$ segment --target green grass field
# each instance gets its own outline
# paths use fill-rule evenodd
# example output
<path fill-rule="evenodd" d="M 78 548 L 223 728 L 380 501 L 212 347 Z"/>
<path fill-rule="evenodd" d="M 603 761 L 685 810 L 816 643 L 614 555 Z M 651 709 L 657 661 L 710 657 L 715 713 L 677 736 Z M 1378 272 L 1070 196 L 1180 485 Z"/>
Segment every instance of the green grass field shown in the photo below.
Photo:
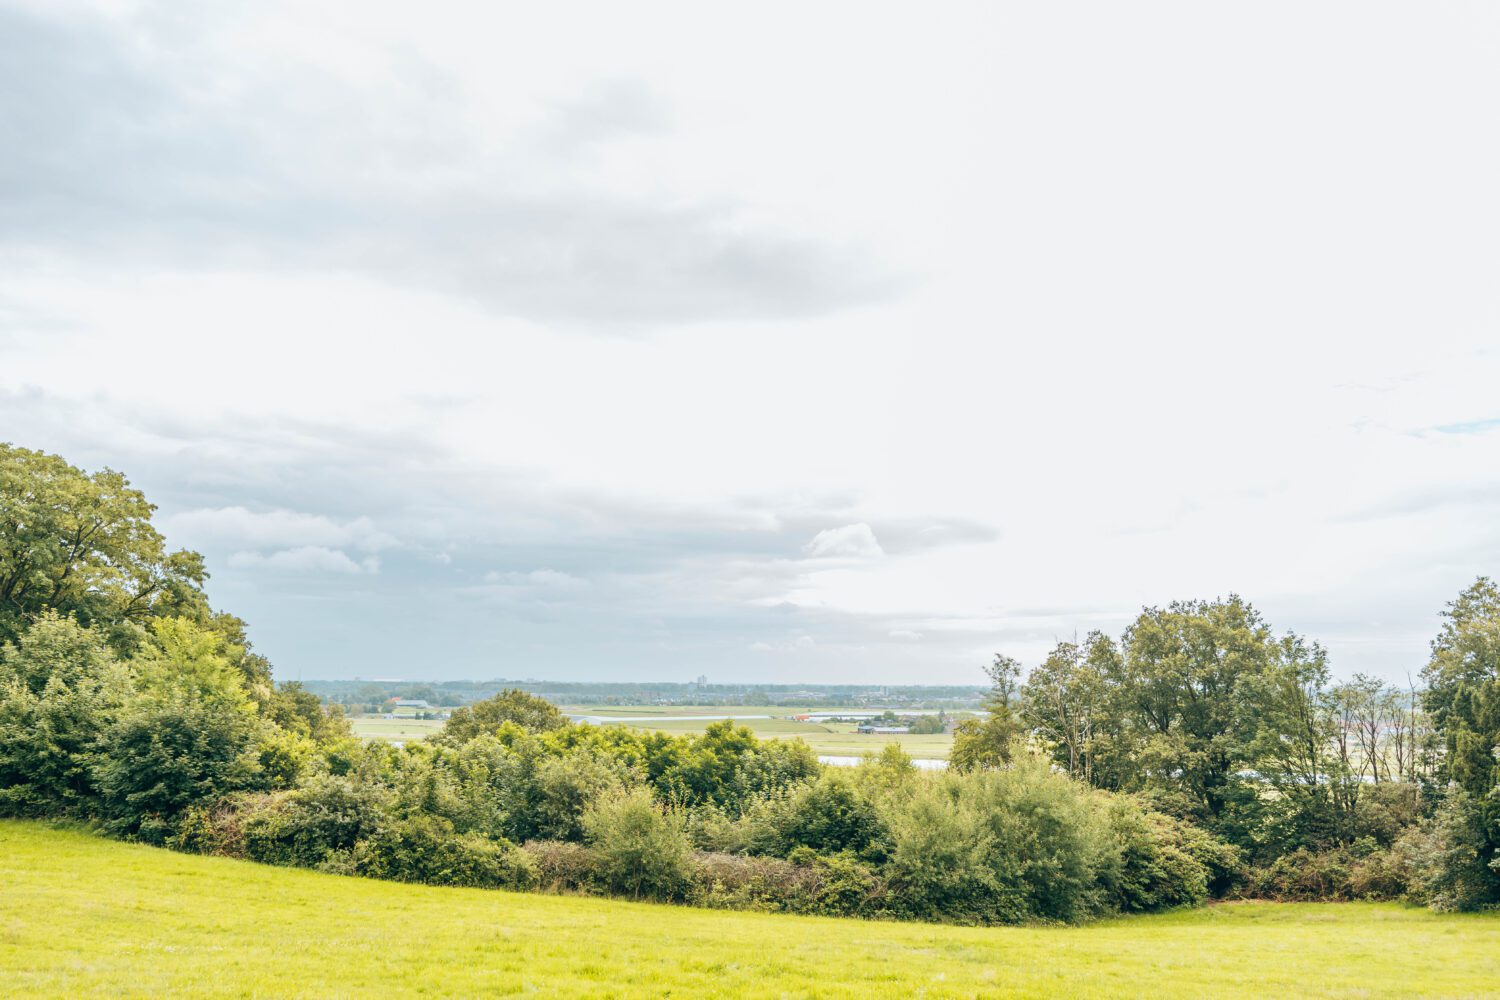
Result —
<path fill-rule="evenodd" d="M 898 743 L 914 758 L 947 760 L 953 743 L 951 734 L 923 735 L 858 735 L 855 725 L 846 723 L 807 723 L 795 721 L 791 716 L 810 711 L 830 711 L 826 708 L 814 709 L 780 706 L 767 707 L 679 706 L 569 706 L 566 711 L 623 720 L 642 716 L 642 721 L 631 723 L 634 728 L 675 733 L 700 733 L 710 723 L 706 720 L 687 718 L 662 719 L 661 716 L 689 716 L 704 715 L 739 716 L 738 723 L 749 728 L 761 739 L 803 739 L 818 754 L 856 757 L 879 753 L 887 743 Z"/>
<path fill-rule="evenodd" d="M 0 981 L 6 996 L 256 996 L 358 997 L 522 994 L 569 997 L 700 996 L 809 997 L 1145 997 L 1478 997 L 1500 995 L 1500 915 L 1448 916 L 1387 904 L 1236 904 L 1073 927 L 965 928 L 710 911 L 593 899 L 400 885 L 177 854 L 22 822 L 0 821 Z"/>
<path fill-rule="evenodd" d="M 441 720 L 419 720 L 411 718 L 384 719 L 382 716 L 350 719 L 354 734 L 367 739 L 381 739 L 402 742 L 423 739 L 440 730 L 444 724 Z"/>
<path fill-rule="evenodd" d="M 951 734 L 925 735 L 865 735 L 856 733 L 854 724 L 796 722 L 790 717 L 807 709 L 781 707 L 665 706 L 566 706 L 565 712 L 615 719 L 634 728 L 678 734 L 700 734 L 711 721 L 691 716 L 730 716 L 763 739 L 803 738 L 818 755 L 858 756 L 879 752 L 887 743 L 897 742 L 915 759 L 947 759 L 953 742 Z M 351 719 L 354 732 L 363 738 L 409 741 L 425 738 L 440 729 L 443 722 L 408 718 L 387 719 L 374 717 Z"/>

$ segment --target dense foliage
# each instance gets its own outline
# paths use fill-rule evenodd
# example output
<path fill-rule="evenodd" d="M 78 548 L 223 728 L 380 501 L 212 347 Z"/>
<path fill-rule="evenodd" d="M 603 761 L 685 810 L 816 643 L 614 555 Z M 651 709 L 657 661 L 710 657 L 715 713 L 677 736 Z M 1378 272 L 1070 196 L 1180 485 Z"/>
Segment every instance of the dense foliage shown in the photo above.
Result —
<path fill-rule="evenodd" d="M 90 476 L 51 456 L 0 447 L 0 815 L 87 820 L 118 836 L 271 863 L 413 882 L 607 893 L 716 906 L 976 923 L 1060 921 L 1186 905 L 1237 892 L 1291 899 L 1406 897 L 1449 908 L 1476 908 L 1499 900 L 1500 591 L 1482 579 L 1450 606 L 1425 673 L 1426 691 L 1397 691 L 1365 678 L 1333 683 L 1321 648 L 1296 635 L 1278 635 L 1240 598 L 1147 609 L 1118 641 L 1098 633 L 1057 647 L 1023 682 L 1020 663 L 999 655 L 991 665 L 987 717 L 959 728 L 950 773 L 923 774 L 894 746 L 856 769 L 824 769 L 801 741 L 766 742 L 726 721 L 692 737 L 572 724 L 547 699 L 512 689 L 460 709 L 434 740 L 402 746 L 355 740 L 339 712 L 296 684 L 271 685 L 269 665 L 250 651 L 240 620 L 210 610 L 195 553 L 166 554 L 144 499 L 114 472 Z"/>

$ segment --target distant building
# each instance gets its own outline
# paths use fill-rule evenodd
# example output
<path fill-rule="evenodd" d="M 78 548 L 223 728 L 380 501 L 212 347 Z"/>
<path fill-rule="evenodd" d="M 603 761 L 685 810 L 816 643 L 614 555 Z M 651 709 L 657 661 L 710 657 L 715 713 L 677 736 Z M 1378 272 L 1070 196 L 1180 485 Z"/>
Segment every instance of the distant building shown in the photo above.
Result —
<path fill-rule="evenodd" d="M 398 699 L 395 703 L 396 707 L 425 709 L 430 707 L 426 700 L 416 699 Z"/>
<path fill-rule="evenodd" d="M 857 732 L 863 734 L 889 735 L 910 734 L 910 726 L 884 726 L 869 724 L 862 724 L 857 727 Z"/>

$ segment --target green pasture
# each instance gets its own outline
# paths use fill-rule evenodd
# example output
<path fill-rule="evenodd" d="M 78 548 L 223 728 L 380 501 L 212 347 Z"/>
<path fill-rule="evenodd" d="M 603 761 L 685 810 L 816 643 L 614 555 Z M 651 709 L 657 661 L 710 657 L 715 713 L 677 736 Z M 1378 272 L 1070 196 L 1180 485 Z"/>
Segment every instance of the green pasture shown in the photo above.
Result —
<path fill-rule="evenodd" d="M 702 715 L 734 716 L 737 724 L 747 727 L 762 739 L 802 738 L 817 754 L 855 756 L 879 752 L 888 743 L 898 743 L 914 758 L 947 759 L 953 742 L 951 734 L 915 735 L 888 735 L 858 734 L 853 723 L 807 723 L 794 721 L 793 715 L 814 711 L 829 712 L 826 708 L 688 706 L 568 706 L 566 712 L 616 719 L 637 729 L 675 733 L 701 733 L 712 721 L 690 718 Z M 772 718 L 753 718 L 758 714 Z M 641 721 L 629 722 L 634 717 Z"/>
<path fill-rule="evenodd" d="M 678 734 L 700 734 L 712 720 L 691 718 L 695 716 L 727 716 L 764 739 L 802 738 L 819 755 L 860 756 L 878 752 L 888 743 L 898 743 L 915 759 L 948 759 L 953 740 L 950 734 L 920 735 L 890 735 L 858 734 L 853 723 L 805 723 L 795 721 L 791 716 L 813 710 L 804 708 L 735 706 L 565 706 L 568 713 L 603 717 L 637 729 Z M 362 738 L 407 741 L 422 739 L 442 728 L 442 721 L 401 718 L 366 717 L 351 720 L 354 732 Z"/>
<path fill-rule="evenodd" d="M 355 734 L 365 739 L 380 739 L 404 742 L 423 739 L 441 729 L 444 724 L 442 720 L 420 720 L 410 717 L 391 719 L 380 717 L 351 718 L 351 725 Z"/>
<path fill-rule="evenodd" d="M 1500 989 L 1500 915 L 1441 915 L 1392 904 L 1234 904 L 1071 927 L 965 928 L 703 910 L 597 899 L 393 884 L 169 852 L 31 823 L 0 821 L 0 980 L 8 997 L 344 997 L 526 995 L 550 997 L 1335 997 L 1362 998 L 1495 996 Z"/>

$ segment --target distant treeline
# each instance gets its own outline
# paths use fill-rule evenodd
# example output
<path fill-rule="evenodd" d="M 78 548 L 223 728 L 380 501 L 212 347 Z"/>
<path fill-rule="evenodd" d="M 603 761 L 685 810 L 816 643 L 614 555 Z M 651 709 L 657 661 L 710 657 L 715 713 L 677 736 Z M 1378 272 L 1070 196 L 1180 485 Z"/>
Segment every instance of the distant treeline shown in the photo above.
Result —
<path fill-rule="evenodd" d="M 1500 587 L 1480 578 L 1445 609 L 1419 684 L 1397 689 L 1367 678 L 1333 680 L 1318 644 L 1272 627 L 1239 597 L 1146 608 L 1118 638 L 1098 633 L 1058 647 L 1031 671 L 1000 655 L 990 665 L 984 717 L 959 724 L 948 774 L 920 773 L 896 746 L 855 769 L 824 768 L 802 741 L 764 741 L 726 721 L 693 736 L 571 724 L 548 699 L 514 688 L 458 708 L 433 738 L 400 746 L 355 739 L 343 713 L 297 683 L 272 684 L 269 664 L 249 648 L 243 622 L 209 607 L 200 556 L 170 551 L 150 521 L 153 507 L 116 472 L 86 474 L 55 457 L 0 445 L 0 815 L 83 821 L 110 835 L 189 850 L 401 881 L 616 894 L 725 907 L 979 923 L 1086 919 L 1244 894 L 1289 899 L 1403 899 L 1456 910 L 1500 904 Z"/>
<path fill-rule="evenodd" d="M 981 685 L 895 685 L 885 686 L 838 684 L 705 684 L 673 682 L 573 682 L 498 679 L 487 681 L 436 681 L 308 680 L 300 683 L 324 702 L 372 712 L 390 698 L 423 700 L 434 706 L 458 706 L 491 698 L 505 690 L 521 690 L 560 705 L 675 705 L 852 707 L 857 706 L 934 709 L 971 709 L 978 706 L 988 689 Z"/>

